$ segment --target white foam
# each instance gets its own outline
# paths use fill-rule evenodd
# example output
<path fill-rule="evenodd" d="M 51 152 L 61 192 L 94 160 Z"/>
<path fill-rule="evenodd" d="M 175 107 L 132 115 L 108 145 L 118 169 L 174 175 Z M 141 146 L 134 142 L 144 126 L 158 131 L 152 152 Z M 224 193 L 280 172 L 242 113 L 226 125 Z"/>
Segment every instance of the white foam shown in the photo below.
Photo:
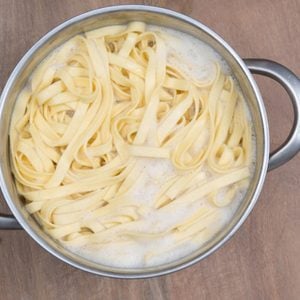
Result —
<path fill-rule="evenodd" d="M 129 240 L 124 240 L 120 239 L 119 242 L 108 243 L 104 245 L 87 245 L 81 248 L 69 248 L 74 252 L 95 262 L 109 266 L 128 268 L 139 268 L 158 265 L 170 262 L 185 256 L 200 248 L 210 238 L 204 238 L 200 240 L 187 242 L 174 247 L 175 241 L 171 235 L 167 235 L 162 237 L 155 237 L 155 239 L 140 237 L 135 237 Z M 121 228 L 137 232 L 158 233 L 165 232 L 169 228 L 190 216 L 201 207 L 211 207 L 206 198 L 201 199 L 189 205 L 182 203 L 177 206 L 167 210 L 157 210 L 153 208 L 156 196 L 163 184 L 176 172 L 170 162 L 165 159 L 150 159 L 139 159 L 139 163 L 143 168 L 143 175 L 138 183 L 131 192 L 131 196 L 136 202 L 148 209 L 141 211 L 142 219 L 127 224 Z M 214 236 L 231 218 L 243 197 L 245 192 L 239 192 L 232 204 L 223 209 L 216 222 L 210 226 L 210 237 Z M 171 249 L 168 251 L 164 251 L 158 255 L 153 255 L 144 259 L 149 253 L 158 252 L 157 249 Z M 116 236 L 121 230 L 116 226 L 111 234 Z"/>
<path fill-rule="evenodd" d="M 236 194 L 235 198 L 230 205 L 219 210 L 223 212 L 218 215 L 218 221 L 210 226 L 210 236 L 196 241 L 190 241 L 174 247 L 175 243 L 174 238 L 170 235 L 155 238 L 155 239 L 140 237 L 107 244 L 99 246 L 95 245 L 89 245 L 79 248 L 71 248 L 72 251 L 92 261 L 109 266 L 129 268 L 142 268 L 146 266 L 153 266 L 174 261 L 187 255 L 198 249 L 218 232 L 225 224 L 229 222 L 244 197 L 246 190 L 244 189 Z M 154 209 L 155 200 L 162 186 L 176 174 L 176 171 L 169 160 L 165 159 L 152 159 L 139 159 L 138 163 L 140 164 L 142 172 L 142 176 L 137 179 L 137 183 L 131 191 L 131 197 L 135 202 L 143 207 L 139 212 L 142 217 L 140 220 L 126 224 L 125 227 L 128 231 L 132 230 L 142 232 L 159 233 L 164 231 L 191 215 L 201 207 L 207 206 L 211 205 L 206 198 L 200 199 L 189 205 L 183 204 L 172 209 L 168 210 L 160 210 Z M 199 40 L 184 33 L 169 29 L 151 25 L 147 27 L 150 30 L 159 31 L 159 35 L 163 38 L 167 46 L 168 55 L 167 58 L 169 62 L 176 66 L 185 74 L 199 80 L 206 80 L 213 76 L 214 68 L 214 62 L 218 62 L 222 66 L 223 72 L 228 73 L 229 68 L 219 54 L 207 45 Z M 171 249 L 166 252 L 159 255 L 154 255 L 145 260 L 145 256 L 158 250 L 159 249 Z M 117 225 L 112 231 L 112 234 L 118 234 L 119 230 Z M 204 170 L 207 177 L 214 176 L 209 172 Z M 195 147 L 194 151 L 199 151 L 198 147 Z"/>
<path fill-rule="evenodd" d="M 167 49 L 167 61 L 172 65 L 176 67 L 186 75 L 186 76 L 200 81 L 205 80 L 205 81 L 213 77 L 215 70 L 214 66 L 216 61 L 219 63 L 224 73 L 229 73 L 229 67 L 221 56 L 213 49 L 209 45 L 194 37 L 185 33 L 169 28 L 162 27 L 155 25 L 148 25 L 148 29 L 157 33 L 165 42 Z"/>

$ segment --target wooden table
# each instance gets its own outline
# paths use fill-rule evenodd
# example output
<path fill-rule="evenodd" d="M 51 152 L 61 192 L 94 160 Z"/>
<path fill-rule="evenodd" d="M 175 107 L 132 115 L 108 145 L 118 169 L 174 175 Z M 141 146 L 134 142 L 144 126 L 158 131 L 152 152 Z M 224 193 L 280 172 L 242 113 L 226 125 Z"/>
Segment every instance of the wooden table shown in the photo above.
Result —
<path fill-rule="evenodd" d="M 299 202 L 300 190 L 299 178 L 300 172 L 300 155 L 282 167 L 268 174 L 260 199 L 253 212 L 239 231 L 226 245 L 208 258 L 189 268 L 171 275 L 147 280 L 116 280 L 99 277 L 73 268 L 55 258 L 42 249 L 23 231 L 0 231 L 0 299 L 156 299 L 299 299 L 300 289 L 300 206 Z M 216 31 L 243 57 L 257 57 L 273 59 L 291 68 L 296 74 L 300 75 L 300 0 L 283 1 L 277 0 L 226 0 L 200 0 L 190 1 L 175 0 L 173 1 L 141 1 L 145 4 L 165 7 L 181 12 L 201 21 Z M 80 1 L 0 0 L 0 90 L 2 89 L 11 71 L 27 49 L 50 29 L 69 18 L 94 8 L 123 3 L 139 3 L 135 1 L 96 1 L 90 0 Z M 257 78 L 267 109 L 270 123 L 271 145 L 274 150 L 287 135 L 292 123 L 292 110 L 286 95 L 278 85 L 266 78 Z M 1 198 L 1 212 L 9 212 Z"/>

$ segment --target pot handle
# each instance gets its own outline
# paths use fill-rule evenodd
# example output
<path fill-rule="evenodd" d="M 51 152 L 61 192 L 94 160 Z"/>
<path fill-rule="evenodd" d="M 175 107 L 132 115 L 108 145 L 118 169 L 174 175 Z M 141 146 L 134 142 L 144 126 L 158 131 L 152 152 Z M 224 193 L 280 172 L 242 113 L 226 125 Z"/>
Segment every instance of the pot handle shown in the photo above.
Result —
<path fill-rule="evenodd" d="M 10 215 L 2 215 L 1 213 L 0 218 L 0 230 L 3 229 L 22 229 L 21 225 L 18 222 L 15 218 L 14 216 Z"/>
<path fill-rule="evenodd" d="M 252 73 L 268 76 L 269 77 L 280 83 L 287 92 L 289 96 L 293 106 L 294 115 L 294 119 L 292 128 L 287 138 L 278 148 L 270 154 L 268 169 L 269 171 L 278 167 L 285 163 L 295 156 L 299 152 L 300 148 L 300 83 L 300 79 L 291 71 L 282 65 L 276 62 L 268 60 L 262 59 L 243 59 L 246 65 Z"/>

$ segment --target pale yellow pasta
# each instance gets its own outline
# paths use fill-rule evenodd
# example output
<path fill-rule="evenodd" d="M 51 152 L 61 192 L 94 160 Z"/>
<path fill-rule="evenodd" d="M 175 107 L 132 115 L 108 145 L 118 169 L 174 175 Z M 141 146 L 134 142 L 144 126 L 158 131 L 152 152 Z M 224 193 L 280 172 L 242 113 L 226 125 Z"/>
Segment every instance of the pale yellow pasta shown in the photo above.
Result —
<path fill-rule="evenodd" d="M 174 235 L 175 245 L 209 234 L 209 224 L 217 221 L 216 216 L 221 213 L 221 207 L 229 205 L 238 190 L 249 181 L 252 152 L 251 145 L 251 127 L 247 116 L 243 97 L 230 76 L 224 74 L 217 62 L 213 79 L 201 82 L 187 76 L 167 61 L 167 53 L 164 39 L 156 32 L 147 30 L 146 23 L 133 22 L 127 25 L 105 27 L 76 36 L 64 44 L 41 63 L 33 74 L 29 83 L 20 94 L 16 103 L 10 129 L 11 160 L 18 191 L 25 199 L 25 207 L 52 237 L 67 245 L 104 244 L 133 239 L 155 239 L 160 236 Z M 138 203 L 130 194 L 144 173 L 139 163 L 140 158 L 170 160 L 175 170 L 173 176 L 169 178 L 155 197 L 155 205 L 150 208 L 144 203 Z M 162 232 L 150 232 L 128 229 L 125 224 L 138 223 L 150 209 L 168 213 L 182 205 L 188 205 L 205 197 L 210 204 Z M 170 250 L 167 248 L 148 253 L 145 259 Z M 225 188 L 225 193 L 220 202 L 218 194 Z M 206 176 L 207 172 L 215 176 Z"/>

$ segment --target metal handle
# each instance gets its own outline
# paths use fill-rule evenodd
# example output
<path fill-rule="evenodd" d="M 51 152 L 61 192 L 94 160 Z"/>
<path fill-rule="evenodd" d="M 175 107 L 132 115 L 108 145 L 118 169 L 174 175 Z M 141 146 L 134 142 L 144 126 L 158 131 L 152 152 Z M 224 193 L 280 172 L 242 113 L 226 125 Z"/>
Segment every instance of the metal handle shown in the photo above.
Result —
<path fill-rule="evenodd" d="M 13 216 L 9 215 L 0 215 L 0 229 L 22 229 L 22 228 L 18 222 Z"/>
<path fill-rule="evenodd" d="M 265 75 L 273 79 L 282 85 L 287 92 L 289 96 L 293 106 L 294 115 L 294 119 L 293 126 L 286 140 L 279 147 L 279 148 L 272 152 L 270 155 L 268 170 L 269 171 L 278 167 L 288 161 L 298 153 L 300 149 L 300 122 L 299 118 L 300 108 L 300 79 L 291 71 L 282 65 L 273 61 L 262 59 L 245 59 L 244 61 L 247 66 L 252 73 L 258 74 Z"/>

